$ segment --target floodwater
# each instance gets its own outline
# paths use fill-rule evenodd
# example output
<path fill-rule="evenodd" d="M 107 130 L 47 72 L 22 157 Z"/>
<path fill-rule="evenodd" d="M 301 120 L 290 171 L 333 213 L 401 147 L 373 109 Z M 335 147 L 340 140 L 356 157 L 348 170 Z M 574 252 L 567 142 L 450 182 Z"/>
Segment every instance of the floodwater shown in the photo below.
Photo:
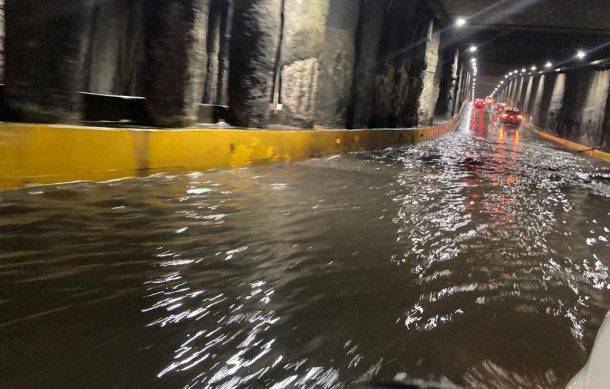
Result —
<path fill-rule="evenodd" d="M 81 183 L 0 192 L 0 388 L 330 388 L 389 382 L 396 378 L 481 388 L 562 387 L 585 363 L 602 320 L 610 305 L 609 275 L 610 255 L 610 166 L 557 149 L 522 130 L 492 127 L 487 113 L 468 113 L 458 130 L 434 141 L 398 149 L 353 154 L 282 165 L 201 174 L 165 175 L 95 184 Z"/>

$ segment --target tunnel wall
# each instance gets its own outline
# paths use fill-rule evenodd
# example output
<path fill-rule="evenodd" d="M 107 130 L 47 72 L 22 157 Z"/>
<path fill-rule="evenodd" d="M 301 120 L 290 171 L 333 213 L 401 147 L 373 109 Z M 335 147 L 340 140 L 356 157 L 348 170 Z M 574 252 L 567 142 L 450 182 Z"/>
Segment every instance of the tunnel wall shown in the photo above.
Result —
<path fill-rule="evenodd" d="M 463 99 L 469 95 L 469 74 L 454 46 L 444 46 L 441 32 L 449 21 L 443 21 L 427 0 L 308 0 L 132 0 L 7 0 L 6 98 L 14 120 L 52 122 L 80 122 L 84 109 L 89 113 L 91 101 L 87 96 L 84 107 L 81 91 L 105 97 L 110 110 L 126 101 L 141 103 L 145 112 L 141 117 L 147 124 L 165 127 L 193 126 L 202 116 L 202 105 L 228 105 L 227 121 L 236 126 L 262 128 L 273 126 L 292 128 L 313 128 L 408 127 L 431 124 L 435 114 L 447 115 L 456 113 Z M 123 96 L 139 96 L 139 100 L 116 100 Z"/>
<path fill-rule="evenodd" d="M 584 66 L 577 68 L 569 69 L 564 72 L 554 72 L 531 76 L 533 85 L 530 104 L 522 108 L 531 114 L 533 124 L 545 129 L 555 135 L 575 142 L 593 147 L 609 148 L 610 144 L 610 69 L 592 66 Z M 506 89 L 510 91 L 512 85 L 521 84 L 522 80 L 513 80 Z M 522 104 L 527 102 L 527 96 L 522 96 Z"/>

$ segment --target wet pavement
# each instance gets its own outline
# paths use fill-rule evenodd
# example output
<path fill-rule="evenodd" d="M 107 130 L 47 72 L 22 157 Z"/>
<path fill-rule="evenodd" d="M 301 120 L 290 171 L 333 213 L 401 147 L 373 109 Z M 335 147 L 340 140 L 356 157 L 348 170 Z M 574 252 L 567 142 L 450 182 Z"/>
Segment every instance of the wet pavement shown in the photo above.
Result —
<path fill-rule="evenodd" d="M 95 184 L 82 183 L 0 192 L 0 388 L 235 388 L 350 387 L 360 383 L 390 382 L 394 377 L 449 382 L 466 387 L 561 387 L 585 364 L 599 326 L 610 306 L 608 267 L 610 263 L 610 166 L 558 149 L 521 129 L 496 127 L 489 112 L 468 112 L 458 130 L 433 141 L 398 149 L 352 154 L 283 165 L 199 174 L 165 175 Z"/>

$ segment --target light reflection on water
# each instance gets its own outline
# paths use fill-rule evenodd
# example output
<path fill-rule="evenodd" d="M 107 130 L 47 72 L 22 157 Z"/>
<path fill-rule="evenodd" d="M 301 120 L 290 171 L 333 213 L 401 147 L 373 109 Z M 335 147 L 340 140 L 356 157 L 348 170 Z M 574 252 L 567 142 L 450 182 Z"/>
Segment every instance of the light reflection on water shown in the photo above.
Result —
<path fill-rule="evenodd" d="M 479 112 L 464 120 L 464 129 L 431 142 L 402 149 L 307 161 L 290 166 L 276 166 L 206 174 L 166 175 L 100 184 L 77 184 L 0 193 L 0 339 L 0 376 L 11 387 L 120 387 L 230 388 L 235 387 L 341 387 L 362 382 L 387 382 L 396 377 L 450 382 L 474 387 L 561 386 L 583 365 L 609 303 L 610 169 L 598 163 L 542 146 L 517 129 L 495 127 Z"/>

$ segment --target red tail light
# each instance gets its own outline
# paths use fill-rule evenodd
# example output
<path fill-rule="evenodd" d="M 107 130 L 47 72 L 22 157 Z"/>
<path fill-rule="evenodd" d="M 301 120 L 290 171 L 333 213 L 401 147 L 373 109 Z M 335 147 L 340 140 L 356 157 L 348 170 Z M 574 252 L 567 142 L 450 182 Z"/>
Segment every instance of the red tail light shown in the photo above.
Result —
<path fill-rule="evenodd" d="M 523 118 L 522 115 L 518 115 L 517 118 L 520 120 Z"/>
<path fill-rule="evenodd" d="M 507 118 L 508 116 L 508 114 L 502 114 L 502 118 Z"/>

